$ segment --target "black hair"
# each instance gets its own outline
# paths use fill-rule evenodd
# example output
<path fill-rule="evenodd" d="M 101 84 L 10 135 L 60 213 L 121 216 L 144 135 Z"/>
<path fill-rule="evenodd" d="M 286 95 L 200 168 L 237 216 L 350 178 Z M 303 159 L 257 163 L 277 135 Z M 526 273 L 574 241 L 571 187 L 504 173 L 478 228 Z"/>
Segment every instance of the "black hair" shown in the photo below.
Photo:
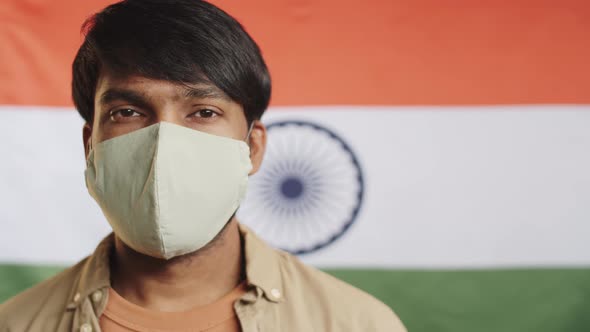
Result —
<path fill-rule="evenodd" d="M 111 5 L 87 19 L 81 28 L 86 37 L 73 62 L 72 96 L 76 108 L 87 123 L 92 123 L 97 82 L 102 69 L 107 69 L 119 75 L 138 75 L 154 79 L 161 79 L 182 84 L 209 83 L 214 85 L 243 107 L 248 123 L 260 118 L 268 106 L 271 93 L 270 75 L 259 48 L 240 23 L 222 10 L 207 2 L 198 0 L 126 0 Z"/>

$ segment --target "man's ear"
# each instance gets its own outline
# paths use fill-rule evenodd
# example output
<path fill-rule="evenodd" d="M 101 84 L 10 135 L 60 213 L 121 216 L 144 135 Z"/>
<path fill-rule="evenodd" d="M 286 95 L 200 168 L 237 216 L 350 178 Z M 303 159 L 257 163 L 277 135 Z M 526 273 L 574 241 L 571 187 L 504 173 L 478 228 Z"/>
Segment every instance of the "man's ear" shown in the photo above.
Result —
<path fill-rule="evenodd" d="M 267 133 L 266 128 L 262 122 L 258 120 L 256 120 L 252 123 L 252 127 L 248 143 L 250 147 L 250 157 L 252 164 L 252 169 L 248 175 L 252 175 L 256 173 L 259 169 L 261 165 L 265 151 L 266 147 Z"/>
<path fill-rule="evenodd" d="M 92 127 L 87 123 L 85 123 L 83 127 L 83 142 L 85 153 L 85 157 L 87 160 L 89 152 L 90 148 L 90 141 L 92 134 Z"/>

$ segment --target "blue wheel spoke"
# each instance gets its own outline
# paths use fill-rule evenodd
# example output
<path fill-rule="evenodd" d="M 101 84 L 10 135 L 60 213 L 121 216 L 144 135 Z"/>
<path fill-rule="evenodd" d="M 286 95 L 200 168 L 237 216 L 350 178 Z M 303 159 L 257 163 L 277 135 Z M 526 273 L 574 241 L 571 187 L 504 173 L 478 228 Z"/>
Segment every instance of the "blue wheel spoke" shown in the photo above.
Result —
<path fill-rule="evenodd" d="M 245 222 L 250 224 L 262 237 L 267 239 L 270 243 L 295 253 L 303 253 L 313 251 L 323 247 L 337 239 L 354 221 L 360 208 L 364 191 L 364 184 L 361 170 L 356 158 L 346 143 L 336 134 L 325 128 L 313 123 L 298 121 L 286 121 L 267 125 L 268 139 L 267 153 L 259 173 L 255 175 L 250 183 L 246 206 L 242 209 Z"/>

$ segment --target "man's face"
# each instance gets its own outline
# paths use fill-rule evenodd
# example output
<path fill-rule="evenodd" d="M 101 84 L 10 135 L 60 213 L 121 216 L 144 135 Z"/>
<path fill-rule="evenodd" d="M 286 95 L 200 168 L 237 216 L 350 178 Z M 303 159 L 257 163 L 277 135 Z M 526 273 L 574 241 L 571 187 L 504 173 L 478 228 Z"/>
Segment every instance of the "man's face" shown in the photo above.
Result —
<path fill-rule="evenodd" d="M 233 101 L 219 89 L 212 85 L 201 84 L 186 86 L 163 80 L 156 80 L 138 76 L 117 76 L 103 71 L 98 81 L 94 104 L 94 115 L 93 124 L 85 124 L 83 136 L 87 157 L 89 141 L 95 145 L 105 140 L 129 133 L 162 121 L 165 121 L 215 135 L 241 140 L 245 140 L 248 133 L 248 125 L 242 106 Z M 246 142 L 250 145 L 253 168 L 251 175 L 257 171 L 261 163 L 266 142 L 266 131 L 261 122 L 255 121 L 249 138 Z"/>

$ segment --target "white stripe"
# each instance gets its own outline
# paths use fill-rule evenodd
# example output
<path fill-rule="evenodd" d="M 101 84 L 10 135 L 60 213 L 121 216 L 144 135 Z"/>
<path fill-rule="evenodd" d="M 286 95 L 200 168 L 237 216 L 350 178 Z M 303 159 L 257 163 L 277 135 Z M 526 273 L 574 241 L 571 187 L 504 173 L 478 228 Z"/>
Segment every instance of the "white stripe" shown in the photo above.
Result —
<path fill-rule="evenodd" d="M 332 129 L 346 140 L 359 157 L 367 183 L 365 200 L 358 219 L 343 237 L 324 249 L 304 257 L 304 261 L 323 266 L 437 267 L 559 266 L 589 264 L 590 256 L 587 243 L 590 232 L 590 109 L 586 106 L 507 106 L 499 107 L 325 107 L 275 108 L 265 117 L 267 122 L 283 119 L 309 120 Z M 108 232 L 108 227 L 99 210 L 86 193 L 83 178 L 84 165 L 80 121 L 76 113 L 37 107 L 38 111 L 3 106 L 0 110 L 0 154 L 3 160 L 0 164 L 0 220 L 5 231 L 0 233 L 0 261 L 49 262 L 71 262 L 91 252 L 100 238 Z"/>
<path fill-rule="evenodd" d="M 83 122 L 78 114 L 70 109 L 42 107 L 20 107 L 2 106 L 0 110 L 0 188 L 0 221 L 4 230 L 0 233 L 0 261 L 31 263 L 71 263 L 91 253 L 101 237 L 105 236 L 110 229 L 98 207 L 86 191 L 83 173 L 85 166 L 82 132 Z"/>

